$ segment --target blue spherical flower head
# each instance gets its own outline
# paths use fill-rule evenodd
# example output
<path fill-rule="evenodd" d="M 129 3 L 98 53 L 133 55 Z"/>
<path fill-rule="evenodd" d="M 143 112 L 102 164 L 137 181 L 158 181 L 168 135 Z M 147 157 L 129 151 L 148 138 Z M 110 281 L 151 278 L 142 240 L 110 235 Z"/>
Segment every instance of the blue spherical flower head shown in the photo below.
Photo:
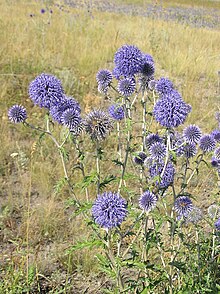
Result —
<path fill-rule="evenodd" d="M 188 144 L 184 145 L 182 149 L 183 149 L 183 156 L 187 157 L 185 158 L 190 158 L 195 156 L 197 152 L 197 150 L 196 145 L 193 143 L 186 143 Z"/>
<path fill-rule="evenodd" d="M 191 106 L 183 101 L 180 95 L 177 91 L 172 91 L 169 95 L 165 95 L 157 101 L 155 105 L 153 110 L 153 114 L 157 122 L 158 122 L 163 126 L 168 128 L 172 128 L 177 127 L 185 122 L 186 119 L 188 115 L 191 110 Z"/>
<path fill-rule="evenodd" d="M 107 87 L 109 86 L 112 81 L 113 77 L 111 72 L 110 71 L 106 69 L 103 69 L 99 71 L 98 72 L 96 76 L 97 83 L 102 86 Z"/>
<path fill-rule="evenodd" d="M 215 149 L 214 154 L 215 158 L 219 160 L 220 160 L 220 147 L 219 147 Z"/>
<path fill-rule="evenodd" d="M 25 107 L 24 107 L 21 105 L 13 105 L 8 111 L 8 117 L 11 122 L 15 123 L 19 123 L 24 122 L 27 118 L 27 113 Z"/>
<path fill-rule="evenodd" d="M 147 155 L 143 152 L 139 152 L 134 158 L 134 162 L 138 165 L 143 165 L 145 160 L 147 157 Z"/>
<path fill-rule="evenodd" d="M 55 76 L 43 73 L 42 74 L 36 77 L 30 84 L 29 89 L 29 93 L 30 97 L 34 103 L 41 107 L 44 107 L 50 109 L 51 106 L 57 105 L 62 101 L 64 93 L 63 90 L 60 80 L 58 80 Z"/>
<path fill-rule="evenodd" d="M 156 184 L 158 186 L 162 189 L 166 189 L 168 187 L 173 183 L 175 174 L 175 169 L 173 165 L 169 160 L 168 163 L 166 165 L 165 170 L 162 176 L 159 181 L 157 179 Z M 165 163 L 162 161 L 160 162 L 156 162 L 158 163 L 152 162 L 152 163 L 149 167 L 149 173 L 151 178 L 155 178 L 156 177 L 161 176 L 162 172 L 163 172 L 164 166 Z"/>
<path fill-rule="evenodd" d="M 122 106 L 118 104 L 115 104 L 111 105 L 108 109 L 108 111 L 111 117 L 116 120 L 121 120 L 123 119 L 125 115 L 123 106 Z"/>
<path fill-rule="evenodd" d="M 148 148 L 150 148 L 152 144 L 157 143 L 155 142 L 160 142 L 160 144 L 163 140 L 162 139 L 158 134 L 152 134 L 154 133 L 150 134 L 146 137 L 145 142 L 145 146 Z"/>
<path fill-rule="evenodd" d="M 81 113 L 81 109 L 79 104 L 74 98 L 70 97 L 64 96 L 60 103 L 56 105 L 51 107 L 50 110 L 50 114 L 54 120 L 58 122 L 60 125 L 62 122 L 61 118 L 63 113 L 63 112 L 67 110 L 68 109 L 73 109 Z"/>
<path fill-rule="evenodd" d="M 155 86 L 155 90 L 161 95 L 161 94 L 164 95 L 170 94 L 174 89 L 173 88 L 173 83 L 168 79 L 163 77 L 161 78 L 157 81 L 157 82 Z"/>
<path fill-rule="evenodd" d="M 46 10 L 42 8 L 41 10 L 41 14 L 43 14 L 47 11 Z"/>
<path fill-rule="evenodd" d="M 220 159 L 215 158 L 217 157 L 212 157 L 211 161 L 211 165 L 216 168 L 219 168 L 220 166 Z"/>
<path fill-rule="evenodd" d="M 158 199 L 157 196 L 148 190 L 144 192 L 141 196 L 139 200 L 139 205 L 141 209 L 142 209 L 146 212 L 148 212 L 154 209 L 156 205 Z"/>
<path fill-rule="evenodd" d="M 220 130 L 218 129 L 216 129 L 212 131 L 211 136 L 213 136 L 213 138 L 214 138 L 216 142 L 220 142 Z"/>
<path fill-rule="evenodd" d="M 202 136 L 199 142 L 199 146 L 204 153 L 210 152 L 214 150 L 216 145 L 216 142 L 212 135 L 207 134 Z"/>
<path fill-rule="evenodd" d="M 148 54 L 143 54 L 143 63 L 141 72 L 144 76 L 151 77 L 153 76 L 155 72 L 155 68 L 154 63 L 152 56 L 151 56 Z"/>
<path fill-rule="evenodd" d="M 109 133 L 113 128 L 113 122 L 110 116 L 105 112 L 99 109 L 98 110 L 94 110 L 92 111 L 85 117 L 84 122 L 85 130 L 90 136 L 92 140 L 100 141 L 105 139 Z"/>
<path fill-rule="evenodd" d="M 135 90 L 135 80 L 132 78 L 126 78 L 124 79 L 119 81 L 118 86 L 118 90 L 121 95 L 128 97 L 132 95 Z"/>
<path fill-rule="evenodd" d="M 195 144 L 199 142 L 200 138 L 202 137 L 202 133 L 199 127 L 195 125 L 190 125 L 183 130 L 183 135 L 186 141 L 190 143 L 195 143 Z"/>
<path fill-rule="evenodd" d="M 157 142 L 151 145 L 149 150 L 150 152 L 151 157 L 156 160 L 160 160 L 164 158 L 166 155 L 166 146 L 163 144 L 165 143 Z"/>
<path fill-rule="evenodd" d="M 99 195 L 98 196 L 95 202 L 92 207 L 92 214 L 96 223 L 103 228 L 107 229 L 111 229 L 120 225 L 124 220 L 127 215 L 128 211 L 127 210 L 127 204 L 125 200 L 119 195 L 121 194 L 110 192 L 104 192 L 103 194 Z"/>
<path fill-rule="evenodd" d="M 215 224 L 215 229 L 218 231 L 220 231 L 220 218 L 215 222 L 214 226 Z"/>
<path fill-rule="evenodd" d="M 177 211 L 178 217 L 178 219 L 181 219 L 183 217 L 187 217 L 190 212 L 192 211 L 193 207 L 193 206 L 192 202 L 190 198 L 186 196 L 181 196 L 177 198 L 174 204 L 174 209 L 176 213 Z"/>
<path fill-rule="evenodd" d="M 113 74 L 114 74 L 117 79 L 121 76 L 128 77 L 132 77 L 136 74 L 141 72 L 143 65 L 143 54 L 136 46 L 130 45 L 124 45 L 120 48 L 119 48 L 114 57 L 115 69 L 113 70 Z"/>
<path fill-rule="evenodd" d="M 76 109 L 72 108 L 68 108 L 70 109 L 66 109 L 62 114 L 61 119 L 61 123 L 67 127 L 71 130 L 73 130 L 78 127 L 82 120 L 79 113 Z"/>

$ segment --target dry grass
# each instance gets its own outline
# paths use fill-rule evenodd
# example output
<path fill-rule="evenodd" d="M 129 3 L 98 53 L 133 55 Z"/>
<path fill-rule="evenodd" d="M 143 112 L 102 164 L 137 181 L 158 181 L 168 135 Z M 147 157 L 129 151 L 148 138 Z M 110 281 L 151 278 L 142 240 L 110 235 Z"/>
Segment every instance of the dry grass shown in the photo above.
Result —
<path fill-rule="evenodd" d="M 35 123 L 40 124 L 44 116 L 38 108 L 33 106 L 27 94 L 28 84 L 37 75 L 42 72 L 49 72 L 60 77 L 63 82 L 66 93 L 75 96 L 88 111 L 93 105 L 93 101 L 98 104 L 100 99 L 96 89 L 95 73 L 101 68 L 112 68 L 112 62 L 115 51 L 124 43 L 137 45 L 140 49 L 153 55 L 156 62 L 157 76 L 165 76 L 170 78 L 182 93 L 185 100 L 192 105 L 193 110 L 187 122 L 198 123 L 206 133 L 217 126 L 214 117 L 219 102 L 217 98 L 218 85 L 217 72 L 219 68 L 219 52 L 220 36 L 219 31 L 202 29 L 196 29 L 170 22 L 155 21 L 139 17 L 101 13 L 93 11 L 92 17 L 85 11 L 70 9 L 70 12 L 63 12 L 53 7 L 53 13 L 48 19 L 48 14 L 40 15 L 41 6 L 35 2 L 25 1 L 10 2 L 2 0 L 0 6 L 1 15 L 0 54 L 1 111 L 2 122 L 0 131 L 2 141 L 0 158 L 1 162 L 1 183 L 2 193 L 0 203 L 2 207 L 0 223 L 2 230 L 0 241 L 7 260 L 11 256 L 24 256 L 23 264 L 26 256 L 25 252 L 16 249 L 26 245 L 28 233 L 29 245 L 34 252 L 36 244 L 40 244 L 42 253 L 47 243 L 60 244 L 62 249 L 55 252 L 61 264 L 67 263 L 62 244 L 69 243 L 66 247 L 82 237 L 82 231 L 87 232 L 79 220 L 71 220 L 71 212 L 66 206 L 66 201 L 69 197 L 69 192 L 64 189 L 58 195 L 54 195 L 54 186 L 62 175 L 61 161 L 55 160 L 57 152 L 49 139 L 45 139 L 40 146 L 38 144 L 33 154 L 33 145 L 37 140 L 37 133 L 29 131 L 23 127 L 9 124 L 7 120 L 7 108 L 16 103 L 21 103 L 27 106 L 30 120 Z M 93 258 L 89 257 L 89 252 L 78 253 L 67 267 L 76 268 L 81 264 L 88 273 L 95 268 Z M 45 270 L 39 253 L 33 260 L 33 264 L 39 264 L 41 271 Z M 203 192 L 207 185 L 204 181 L 200 187 L 196 189 L 194 193 Z M 10 244 L 9 240 L 15 241 L 13 250 L 8 253 Z M 203 181 L 210 180 L 215 176 L 205 175 Z M 27 214 L 27 204 L 30 199 L 29 213 Z M 11 153 L 19 153 L 14 158 Z M 33 18 L 28 15 L 35 14 Z M 27 160 L 22 164 L 26 156 Z M 53 267 L 53 258 L 51 263 Z"/>

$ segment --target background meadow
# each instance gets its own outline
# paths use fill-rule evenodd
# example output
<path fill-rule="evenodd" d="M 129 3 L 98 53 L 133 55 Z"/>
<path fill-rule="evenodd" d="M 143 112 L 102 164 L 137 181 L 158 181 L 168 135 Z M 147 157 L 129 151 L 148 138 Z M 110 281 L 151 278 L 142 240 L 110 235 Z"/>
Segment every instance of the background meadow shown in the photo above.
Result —
<path fill-rule="evenodd" d="M 55 148 L 49 138 L 40 138 L 36 131 L 31 131 L 22 126 L 9 123 L 7 114 L 8 108 L 14 104 L 21 104 L 27 107 L 29 117 L 34 124 L 40 125 L 44 119 L 46 112 L 34 106 L 28 95 L 28 85 L 35 77 L 43 72 L 55 75 L 62 81 L 66 94 L 78 100 L 85 113 L 96 107 L 105 107 L 106 102 L 97 90 L 96 73 L 103 68 L 113 69 L 113 57 L 118 48 L 125 44 L 134 44 L 143 51 L 152 55 L 156 64 L 156 78 L 163 76 L 170 78 L 183 96 L 184 100 L 192 106 L 192 111 L 187 120 L 187 124 L 194 123 L 199 125 L 205 134 L 218 127 L 214 114 L 219 111 L 220 93 L 220 37 L 219 26 L 215 24 L 212 28 L 194 26 L 193 21 L 184 23 L 177 20 L 161 19 L 154 14 L 151 18 L 138 15 L 137 8 L 148 4 L 159 5 L 164 9 L 171 7 L 188 7 L 192 6 L 204 9 L 204 14 L 210 23 L 220 13 L 220 1 L 156 1 L 132 1 L 133 13 L 126 14 L 123 8 L 119 10 L 117 5 L 131 5 L 129 1 L 120 0 L 107 2 L 105 7 L 111 7 L 111 12 L 107 9 L 100 9 L 100 1 L 69 1 L 65 3 L 52 1 L 17 1 L 1 0 L 0 5 L 0 82 L 1 88 L 0 97 L 1 133 L 0 172 L 0 262 L 1 266 L 0 277 L 0 293 L 103 293 L 102 287 L 111 288 L 111 281 L 100 272 L 94 249 L 83 248 L 72 253 L 69 249 L 77 242 L 89 238 L 91 233 L 79 217 L 73 217 L 73 203 L 69 191 L 60 181 L 63 176 L 63 170 Z M 217 176 L 214 170 L 204 166 L 200 174 L 200 183 L 191 187 L 191 191 L 199 204 L 205 211 L 210 204 L 219 202 L 219 188 L 217 184 Z M 68 168 L 73 168 L 78 158 L 73 147 L 69 152 Z M 77 190 L 78 198 L 84 197 L 84 192 L 78 184 Z M 76 182 L 82 180 L 77 169 L 73 174 Z M 93 151 L 91 146 L 87 155 L 88 161 L 94 162 L 90 155 Z M 90 200 L 95 198 L 95 188 L 91 188 Z M 114 140 L 109 139 L 107 143 L 114 150 Z M 59 136 L 59 127 L 54 126 L 54 131 Z M 102 167 L 107 171 L 111 168 L 107 164 Z M 214 8 L 215 17 L 211 18 Z"/>

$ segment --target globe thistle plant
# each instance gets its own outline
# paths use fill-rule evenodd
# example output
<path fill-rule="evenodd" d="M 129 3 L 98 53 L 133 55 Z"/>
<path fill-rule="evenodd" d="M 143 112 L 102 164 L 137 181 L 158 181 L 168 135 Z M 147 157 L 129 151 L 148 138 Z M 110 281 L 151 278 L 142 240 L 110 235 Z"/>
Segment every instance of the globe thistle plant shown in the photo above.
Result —
<path fill-rule="evenodd" d="M 215 168 L 220 168 L 220 159 L 215 158 L 217 157 L 212 157 L 211 160 L 211 165 Z"/>
<path fill-rule="evenodd" d="M 168 79 L 163 77 L 159 79 L 156 83 L 155 88 L 156 92 L 157 92 L 161 95 L 166 95 L 170 94 L 173 90 L 173 83 Z"/>
<path fill-rule="evenodd" d="M 70 109 L 66 109 L 62 114 L 61 119 L 62 124 L 69 128 L 72 131 L 80 125 L 82 120 L 79 113 L 76 109 L 72 108 L 68 108 Z"/>
<path fill-rule="evenodd" d="M 153 114 L 157 122 L 158 122 L 163 126 L 167 128 L 174 128 L 184 123 L 188 115 L 191 110 L 191 106 L 183 101 L 181 97 L 177 91 L 172 91 L 169 95 L 165 95 L 157 101 L 155 105 L 153 110 Z"/>
<path fill-rule="evenodd" d="M 146 212 L 148 212 L 154 209 L 156 205 L 158 199 L 157 196 L 148 190 L 144 192 L 141 196 L 139 200 L 139 205 L 141 209 L 142 209 Z"/>
<path fill-rule="evenodd" d="M 92 140 L 100 141 L 105 139 L 109 133 L 113 128 L 113 122 L 110 116 L 105 112 L 99 109 L 98 110 L 94 110 L 92 111 L 85 117 L 84 122 L 85 130 L 90 136 Z"/>
<path fill-rule="evenodd" d="M 15 123 L 19 123 L 24 122 L 27 118 L 27 113 L 25 107 L 24 107 L 21 105 L 13 105 L 8 111 L 8 117 L 11 122 Z"/>
<path fill-rule="evenodd" d="M 56 105 L 51 107 L 50 110 L 50 114 L 54 120 L 58 122 L 60 124 L 62 123 L 62 119 L 61 118 L 63 113 L 68 109 L 73 109 L 79 113 L 79 114 L 81 113 L 81 109 L 79 104 L 74 98 L 70 97 L 68 97 L 64 96 L 64 97 L 60 103 Z"/>
<path fill-rule="evenodd" d="M 103 228 L 107 229 L 111 229 L 120 225 L 124 220 L 127 215 L 128 211 L 127 210 L 127 204 L 125 200 L 120 195 L 120 194 L 112 192 L 104 192 L 103 194 L 99 195 L 98 196 L 92 207 L 92 214 L 96 223 Z"/>
<path fill-rule="evenodd" d="M 121 120 L 123 119 L 125 115 L 123 106 L 122 106 L 118 104 L 115 104 L 111 105 L 108 109 L 108 111 L 111 117 L 116 120 Z"/>
<path fill-rule="evenodd" d="M 166 155 L 166 146 L 163 144 L 165 143 L 157 142 L 155 143 L 154 143 L 150 146 L 149 151 L 152 158 L 156 160 L 160 160 L 164 158 Z"/>
<path fill-rule="evenodd" d="M 193 206 L 192 202 L 190 198 L 186 196 L 181 196 L 177 198 L 174 204 L 174 210 L 178 215 L 178 219 L 181 219 L 182 217 L 186 218 L 191 211 L 192 211 L 193 207 Z"/>
<path fill-rule="evenodd" d="M 160 187 L 158 188 L 164 189 L 171 185 L 173 183 L 175 174 L 175 169 L 172 163 L 169 160 L 168 163 L 166 165 L 165 170 L 164 167 L 165 163 L 162 161 L 158 162 L 152 162 L 152 163 L 149 167 L 149 174 L 151 178 L 160 177 L 164 169 L 164 172 L 162 176 L 159 180 L 156 181 L 156 185 Z"/>
<path fill-rule="evenodd" d="M 126 97 L 128 97 L 132 95 L 135 90 L 135 80 L 132 78 L 126 78 L 121 80 L 120 80 L 118 84 L 118 90 L 120 94 Z"/>
<path fill-rule="evenodd" d="M 147 157 L 147 156 L 145 152 L 140 152 L 135 156 L 134 157 L 134 162 L 138 165 L 143 165 L 145 160 Z"/>
<path fill-rule="evenodd" d="M 197 151 L 196 144 L 192 143 L 187 143 L 187 144 L 183 146 L 182 151 L 183 149 L 183 156 L 187 157 L 185 158 L 190 158 L 195 156 L 197 153 Z"/>
<path fill-rule="evenodd" d="M 216 159 L 220 160 L 220 147 L 216 148 L 214 151 L 214 155 Z"/>
<path fill-rule="evenodd" d="M 190 143 L 195 143 L 195 144 L 199 142 L 200 138 L 202 137 L 202 133 L 199 127 L 195 125 L 190 125 L 186 127 L 183 131 L 183 136 L 186 141 Z"/>
<path fill-rule="evenodd" d="M 48 74 L 42 73 L 42 74 L 36 77 L 30 84 L 29 89 L 29 93 L 30 97 L 34 103 L 41 107 L 44 107 L 50 109 L 51 106 L 57 105 L 62 101 L 64 94 L 62 86 L 60 80 L 58 80 L 55 76 Z"/>
<path fill-rule="evenodd" d="M 155 68 L 153 59 L 151 55 L 147 54 L 143 54 L 143 62 L 142 69 L 141 71 L 142 75 L 149 77 L 152 77 L 153 76 L 155 72 Z"/>
<path fill-rule="evenodd" d="M 215 229 L 218 231 L 220 231 L 220 218 L 215 222 L 214 226 L 215 224 Z"/>
<path fill-rule="evenodd" d="M 199 146 L 201 150 L 205 153 L 213 151 L 215 149 L 216 143 L 215 139 L 211 135 L 207 134 L 202 136 L 199 142 Z"/>
<path fill-rule="evenodd" d="M 103 69 L 99 71 L 98 70 L 98 74 L 97 72 L 96 78 L 98 85 L 100 85 L 104 87 L 108 87 L 111 84 L 113 77 L 112 73 L 108 70 L 107 69 Z"/>
<path fill-rule="evenodd" d="M 148 148 L 152 147 L 150 146 L 157 142 L 161 142 L 160 143 L 163 141 L 161 137 L 157 134 L 152 134 L 154 133 L 150 134 L 146 137 L 145 142 L 145 146 Z"/>
<path fill-rule="evenodd" d="M 218 129 L 216 129 L 211 132 L 211 136 L 213 136 L 213 138 L 214 138 L 216 142 L 220 142 L 220 130 Z"/>
<path fill-rule="evenodd" d="M 113 74 L 118 78 L 121 76 L 128 77 L 132 77 L 136 74 L 141 72 L 143 65 L 143 54 L 136 46 L 130 45 L 123 45 L 115 54 L 114 60 L 115 66 L 115 70 L 114 68 Z"/>

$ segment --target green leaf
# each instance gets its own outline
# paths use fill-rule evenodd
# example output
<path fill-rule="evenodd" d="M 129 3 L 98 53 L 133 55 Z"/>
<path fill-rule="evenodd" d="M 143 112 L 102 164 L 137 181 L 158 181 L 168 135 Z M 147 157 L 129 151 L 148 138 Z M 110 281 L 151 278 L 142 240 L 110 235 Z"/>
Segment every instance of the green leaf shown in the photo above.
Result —
<path fill-rule="evenodd" d="M 54 190 L 55 194 L 56 194 L 60 193 L 63 188 L 66 184 L 67 182 L 66 178 L 62 178 L 58 180 L 54 186 Z"/>
<path fill-rule="evenodd" d="M 106 176 L 104 180 L 101 182 L 99 186 L 100 186 L 100 189 L 105 188 L 107 185 L 113 181 L 115 181 L 117 179 L 116 176 L 110 175 L 108 176 Z"/>
<path fill-rule="evenodd" d="M 96 240 L 91 240 L 80 242 L 80 241 L 78 242 L 65 252 L 67 253 L 65 254 L 69 254 L 77 250 L 80 250 L 86 248 L 90 249 L 94 247 L 100 247 L 102 244 L 103 243 L 99 240 L 94 239 Z"/>
<path fill-rule="evenodd" d="M 182 271 L 185 275 L 186 274 L 186 270 L 185 263 L 178 261 L 172 261 L 174 262 L 170 262 L 169 265 L 171 265 Z"/>
<path fill-rule="evenodd" d="M 125 165 L 122 163 L 122 162 L 117 159 L 111 161 L 116 165 L 121 166 Z"/>

